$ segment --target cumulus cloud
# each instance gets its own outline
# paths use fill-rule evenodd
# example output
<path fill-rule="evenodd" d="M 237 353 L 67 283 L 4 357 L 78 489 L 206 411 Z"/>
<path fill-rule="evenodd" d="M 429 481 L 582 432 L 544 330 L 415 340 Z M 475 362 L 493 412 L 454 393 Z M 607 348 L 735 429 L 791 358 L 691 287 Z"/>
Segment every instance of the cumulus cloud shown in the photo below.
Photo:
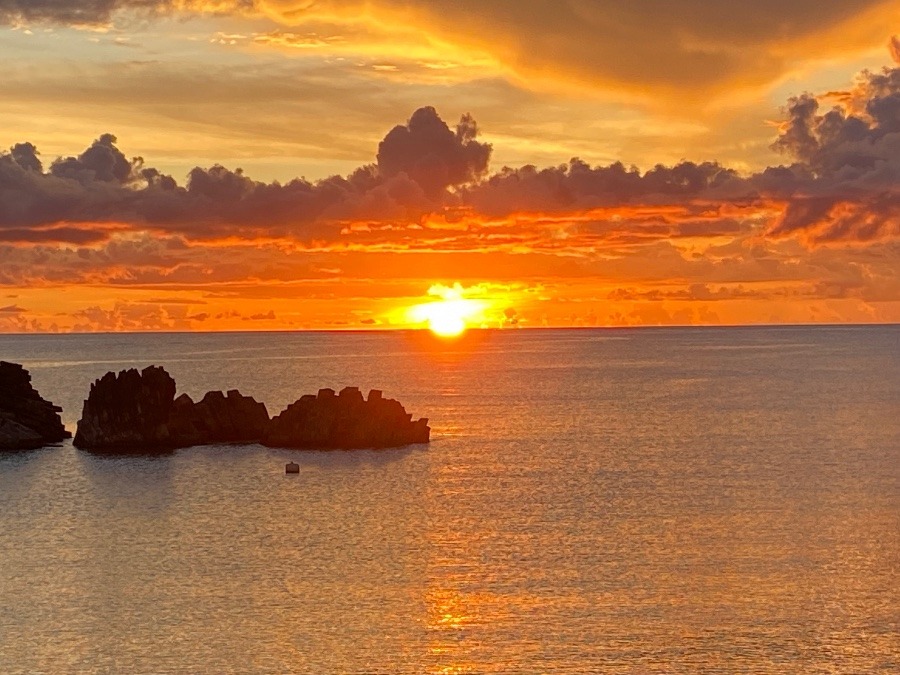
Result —
<path fill-rule="evenodd" d="M 593 167 L 576 158 L 561 166 L 539 169 L 531 165 L 515 169 L 508 167 L 466 192 L 466 200 L 478 210 L 491 215 L 502 215 L 514 210 L 543 212 L 574 211 L 633 203 L 645 203 L 649 199 L 658 202 L 678 202 L 711 192 L 729 184 L 739 182 L 735 171 L 713 163 L 682 162 L 671 167 L 657 166 L 643 173 L 634 167 L 626 168 L 622 163 Z"/>
<path fill-rule="evenodd" d="M 94 226 L 87 230 L 70 225 L 123 222 L 189 234 L 195 238 L 266 234 L 304 238 L 328 235 L 314 224 L 344 221 L 399 219 L 413 221 L 441 207 L 449 190 L 485 173 L 491 146 L 476 141 L 477 128 L 471 117 L 465 115 L 453 132 L 431 107 L 416 111 L 407 126 L 396 126 L 380 145 L 377 164 L 362 167 L 345 177 L 335 176 L 313 183 L 300 178 L 284 183 L 265 183 L 253 180 L 241 170 L 218 166 L 192 169 L 184 188 L 171 177 L 145 164 L 143 158 L 128 159 L 117 146 L 117 137 L 105 133 L 80 155 L 56 159 L 45 173 L 35 145 L 21 142 L 0 156 L 0 240 L 87 243 L 98 233 Z"/>
<path fill-rule="evenodd" d="M 624 245 L 648 239 L 738 235 L 758 226 L 773 238 L 799 236 L 811 243 L 883 241 L 900 237 L 900 66 L 862 75 L 836 106 L 823 110 L 823 98 L 806 93 L 790 100 L 774 146 L 792 162 L 747 175 L 715 162 L 685 161 L 644 171 L 618 163 L 594 167 L 576 158 L 561 166 L 504 168 L 489 176 L 491 145 L 478 140 L 478 126 L 468 114 L 452 129 L 431 106 L 418 109 L 406 123 L 392 128 L 377 147 L 376 161 L 349 174 L 312 182 L 299 178 L 284 183 L 256 181 L 242 171 L 219 166 L 192 169 L 184 186 L 138 158 L 128 159 L 111 134 L 103 134 L 80 155 L 46 161 L 31 142 L 19 143 L 0 156 L 0 242 L 90 244 L 108 239 L 121 230 L 152 230 L 194 241 L 214 239 L 292 239 L 306 242 L 344 240 L 362 245 L 435 246 L 443 248 L 528 245 L 550 250 L 605 241 Z M 449 231 L 466 231 L 469 239 L 448 236 Z M 570 222 L 540 222 L 541 214 Z M 508 220 L 522 214 L 530 214 L 514 226 Z M 491 225 L 490 219 L 507 219 L 504 226 Z"/>
<path fill-rule="evenodd" d="M 431 106 L 416 110 L 406 125 L 395 126 L 378 146 L 377 165 L 380 173 L 386 177 L 392 177 L 402 173 L 415 180 L 429 197 L 433 198 L 449 187 L 471 182 L 487 172 L 492 146 L 475 140 L 478 133 L 477 123 L 470 115 L 465 115 L 460 121 L 454 133 Z"/>
<path fill-rule="evenodd" d="M 791 99 L 785 111 L 787 117 L 773 146 L 794 160 L 791 165 L 771 167 L 747 176 L 716 163 L 684 161 L 671 167 L 658 166 L 644 173 L 618 163 L 594 168 L 576 158 L 562 166 L 539 169 L 533 166 L 506 168 L 465 191 L 464 200 L 478 211 L 500 217 L 515 210 L 550 213 L 568 210 L 576 212 L 602 207 L 670 204 L 693 207 L 698 213 L 715 205 L 776 205 L 780 213 L 766 230 L 771 237 L 799 235 L 816 244 L 837 241 L 868 241 L 900 237 L 900 68 L 887 68 L 877 73 L 864 73 L 839 105 L 823 111 L 821 98 L 808 93 Z M 691 209 L 683 210 L 683 236 L 722 233 L 725 219 L 691 220 Z M 678 230 L 671 230 L 668 236 L 678 236 Z"/>
<path fill-rule="evenodd" d="M 843 104 L 822 112 L 820 100 L 813 95 L 805 94 L 791 99 L 787 108 L 787 118 L 773 147 L 793 157 L 806 172 L 806 178 L 797 185 L 782 217 L 770 232 L 775 236 L 808 230 L 817 241 L 844 239 L 870 240 L 875 238 L 900 236 L 900 68 L 887 68 L 879 73 L 864 73 L 853 90 L 847 93 Z"/>

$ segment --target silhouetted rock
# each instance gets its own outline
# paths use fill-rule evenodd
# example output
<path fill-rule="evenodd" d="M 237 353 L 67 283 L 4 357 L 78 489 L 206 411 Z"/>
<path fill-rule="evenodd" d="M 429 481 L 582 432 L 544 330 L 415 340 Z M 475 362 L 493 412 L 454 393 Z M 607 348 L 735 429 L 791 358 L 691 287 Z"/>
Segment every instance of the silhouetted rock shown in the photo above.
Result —
<path fill-rule="evenodd" d="M 196 433 L 203 443 L 226 442 L 257 442 L 264 436 L 269 419 L 265 405 L 250 397 L 241 395 L 237 390 L 229 390 L 226 395 L 219 391 L 208 392 L 201 401 L 188 405 L 192 400 L 184 394 L 176 402 L 176 413 L 173 419 L 179 428 L 187 427 L 187 433 Z"/>
<path fill-rule="evenodd" d="M 18 450 L 39 448 L 45 445 L 59 442 L 72 435 L 64 429 L 59 413 L 62 409 L 43 399 L 31 384 L 31 377 L 28 371 L 18 364 L 0 361 L 0 450 Z"/>
<path fill-rule="evenodd" d="M 315 395 L 304 395 L 271 421 L 262 443 L 271 447 L 322 449 L 353 449 L 398 447 L 411 444 L 430 442 L 430 430 L 427 419 L 414 420 L 396 400 L 383 398 L 379 390 L 371 390 L 367 401 L 357 387 L 346 387 L 337 396 L 332 389 L 322 389 Z"/>
<path fill-rule="evenodd" d="M 170 448 L 178 445 L 172 436 L 169 424 L 176 388 L 175 381 L 163 368 L 151 366 L 139 372 L 134 368 L 117 373 L 109 372 L 92 384 L 88 398 L 84 403 L 82 416 L 78 423 L 74 443 L 78 448 L 101 449 L 144 450 L 150 448 Z"/>
<path fill-rule="evenodd" d="M 131 452 L 162 451 L 202 444 L 236 442 L 256 442 L 261 440 L 269 420 L 265 405 L 232 389 L 227 395 L 217 391 L 207 393 L 201 401 L 196 403 L 185 393 L 175 399 L 176 383 L 163 368 L 151 366 L 140 372 L 133 369 L 115 373 L 110 372 L 95 382 L 85 403 L 74 442 L 78 448 L 111 452 Z"/>
<path fill-rule="evenodd" d="M 103 452 L 121 453 L 165 451 L 188 446 L 218 443 L 243 443 L 262 442 L 273 447 L 340 449 L 384 448 L 429 442 L 430 432 L 427 419 L 413 420 L 400 403 L 383 397 L 379 390 L 371 390 L 367 401 L 357 387 L 347 387 L 337 394 L 331 389 L 322 389 L 315 395 L 304 396 L 270 421 L 265 405 L 241 394 L 237 390 L 208 392 L 198 403 L 185 394 L 175 397 L 176 383 L 162 367 L 151 366 L 140 372 L 134 369 L 107 373 L 93 384 L 84 406 L 74 443 L 79 448 Z"/>

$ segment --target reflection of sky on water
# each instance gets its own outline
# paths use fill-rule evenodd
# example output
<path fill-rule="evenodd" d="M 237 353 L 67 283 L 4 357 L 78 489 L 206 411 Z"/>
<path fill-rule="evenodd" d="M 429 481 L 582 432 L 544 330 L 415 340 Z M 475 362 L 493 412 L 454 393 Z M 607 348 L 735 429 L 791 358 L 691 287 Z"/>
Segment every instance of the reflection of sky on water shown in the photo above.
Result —
<path fill-rule="evenodd" d="M 874 672 L 896 661 L 898 525 L 897 328 L 775 329 L 622 331 L 628 340 L 593 340 L 593 332 L 516 331 L 467 337 L 441 352 L 423 335 L 123 336 L 0 340 L 5 359 L 88 363 L 32 372 L 41 393 L 63 406 L 71 429 L 90 382 L 107 367 L 96 362 L 136 357 L 169 366 L 183 391 L 236 387 L 267 402 L 270 409 L 323 385 L 379 388 L 402 401 L 411 413 L 431 417 L 436 439 L 429 447 L 382 452 L 308 453 L 236 446 L 186 449 L 162 458 L 101 458 L 78 452 L 70 446 L 0 457 L 0 671 L 43 670 L 448 673 L 689 671 L 694 672 Z M 184 359 L 185 353 L 241 348 L 248 347 L 248 360 L 224 366 L 212 358 Z M 300 476 L 284 476 L 285 461 L 301 463 Z M 259 353 L 299 357 L 285 361 L 256 359 Z M 340 358 L 368 351 L 369 359 Z"/>

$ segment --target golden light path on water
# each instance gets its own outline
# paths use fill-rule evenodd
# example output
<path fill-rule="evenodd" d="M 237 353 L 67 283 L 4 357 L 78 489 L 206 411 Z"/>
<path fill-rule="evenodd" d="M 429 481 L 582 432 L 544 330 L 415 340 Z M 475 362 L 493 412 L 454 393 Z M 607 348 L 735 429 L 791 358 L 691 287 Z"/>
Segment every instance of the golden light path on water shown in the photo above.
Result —
<path fill-rule="evenodd" d="M 63 408 L 63 422 L 73 431 L 91 382 L 108 370 L 155 363 L 167 367 L 181 391 L 195 398 L 214 388 L 234 388 L 265 402 L 271 414 L 322 386 L 379 388 L 431 422 L 431 444 L 387 451 L 317 452 L 225 445 L 189 448 L 164 456 L 110 457 L 79 451 L 71 445 L 0 456 L 0 673 L 149 672 L 447 674 L 708 673 L 897 673 L 897 567 L 900 527 L 897 326 L 603 330 L 470 330 L 451 340 L 424 330 L 347 333 L 301 333 L 25 336 L 0 337 L 0 354 L 29 368 L 38 391 Z M 301 464 L 298 476 L 283 473 L 287 460 Z"/>

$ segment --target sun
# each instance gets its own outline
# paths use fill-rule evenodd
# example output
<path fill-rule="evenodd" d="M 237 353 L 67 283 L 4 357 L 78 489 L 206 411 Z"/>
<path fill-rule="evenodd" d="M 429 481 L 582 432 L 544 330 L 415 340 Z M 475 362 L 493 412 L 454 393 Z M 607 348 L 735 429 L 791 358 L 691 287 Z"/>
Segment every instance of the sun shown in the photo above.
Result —
<path fill-rule="evenodd" d="M 459 308 L 453 306 L 454 302 L 440 302 L 432 304 L 428 321 L 428 327 L 432 332 L 441 337 L 455 337 L 463 333 L 467 328 L 464 316 Z"/>
<path fill-rule="evenodd" d="M 436 283 L 427 290 L 432 300 L 397 309 L 394 315 L 396 323 L 422 328 L 426 328 L 438 337 L 453 338 L 461 335 L 470 327 L 483 327 L 489 320 L 488 313 L 493 306 L 493 300 L 485 297 L 472 298 L 465 296 L 477 293 L 484 295 L 480 287 L 463 288 L 458 282 L 451 286 Z"/>

